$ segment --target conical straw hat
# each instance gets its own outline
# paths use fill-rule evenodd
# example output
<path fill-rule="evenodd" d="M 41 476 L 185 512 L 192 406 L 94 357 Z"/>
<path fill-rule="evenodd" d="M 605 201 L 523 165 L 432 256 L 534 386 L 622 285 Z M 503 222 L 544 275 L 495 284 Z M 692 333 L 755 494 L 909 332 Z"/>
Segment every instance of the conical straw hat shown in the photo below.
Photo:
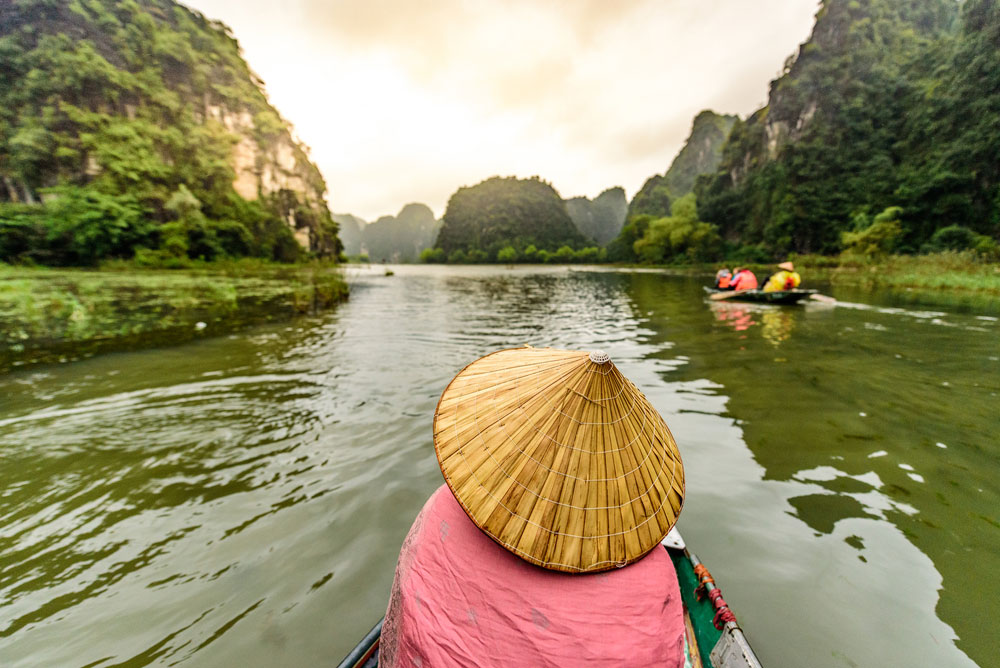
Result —
<path fill-rule="evenodd" d="M 642 393 L 618 371 L 605 353 L 526 348 L 497 351 L 470 364 L 453 379 L 441 396 L 434 419 L 434 443 L 439 462 L 449 487 L 474 523 L 502 546 L 531 563 L 550 569 L 569 572 L 601 571 L 633 562 L 654 548 L 675 524 L 684 496 L 684 473 L 677 446 L 666 424 Z"/>

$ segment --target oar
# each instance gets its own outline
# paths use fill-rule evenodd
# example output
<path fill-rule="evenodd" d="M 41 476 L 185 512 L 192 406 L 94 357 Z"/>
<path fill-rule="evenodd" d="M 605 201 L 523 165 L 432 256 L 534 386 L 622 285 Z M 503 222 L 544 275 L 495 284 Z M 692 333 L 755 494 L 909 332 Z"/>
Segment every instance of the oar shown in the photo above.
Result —
<path fill-rule="evenodd" d="M 734 291 L 711 293 L 708 298 L 711 300 L 717 301 L 729 299 L 738 294 L 738 291 Z"/>
<path fill-rule="evenodd" d="M 810 295 L 810 299 L 820 302 L 824 303 L 833 304 L 837 302 L 835 298 L 817 293 Z"/>

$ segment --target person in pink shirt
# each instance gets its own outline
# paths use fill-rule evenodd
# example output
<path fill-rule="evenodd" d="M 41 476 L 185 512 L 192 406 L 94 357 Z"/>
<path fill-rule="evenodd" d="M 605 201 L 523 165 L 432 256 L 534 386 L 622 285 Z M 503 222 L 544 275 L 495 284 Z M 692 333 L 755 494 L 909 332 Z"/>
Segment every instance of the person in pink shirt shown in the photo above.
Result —
<path fill-rule="evenodd" d="M 758 289 L 758 282 L 754 273 L 746 268 L 739 267 L 734 270 L 734 274 L 730 284 L 730 289 L 740 291 L 745 290 Z"/>
<path fill-rule="evenodd" d="M 433 492 L 414 522 L 401 549 L 381 636 L 380 667 L 506 666 L 659 666 L 683 668 L 685 661 L 685 621 L 677 577 L 669 556 L 659 543 L 673 525 L 683 503 L 684 475 L 675 441 L 658 413 L 601 351 L 585 352 L 524 348 L 495 352 L 464 368 L 443 393 L 434 418 L 435 449 L 446 483 Z"/>
<path fill-rule="evenodd" d="M 665 549 L 657 549 L 627 567 L 591 574 L 569 574 L 541 568 L 522 560 L 498 545 L 472 523 L 448 487 L 443 484 L 428 500 L 405 539 L 396 570 L 380 644 L 379 667 L 508 666 L 662 666 L 680 668 L 684 665 L 684 624 L 677 574 Z"/>

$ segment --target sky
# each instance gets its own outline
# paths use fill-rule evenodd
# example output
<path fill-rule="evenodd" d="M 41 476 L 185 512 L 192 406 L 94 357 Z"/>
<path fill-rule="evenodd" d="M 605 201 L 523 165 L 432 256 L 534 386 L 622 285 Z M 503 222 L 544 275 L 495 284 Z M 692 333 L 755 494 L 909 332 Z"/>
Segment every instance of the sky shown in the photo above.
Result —
<path fill-rule="evenodd" d="M 369 221 L 396 213 L 408 202 L 424 202 L 440 217 L 452 192 L 494 176 L 543 177 L 565 198 L 583 195 L 593 198 L 609 187 L 624 186 L 629 199 L 651 175 L 665 172 L 687 136 L 694 116 L 703 108 L 745 117 L 765 103 L 769 83 L 810 34 L 818 0 L 350 0 L 184 0 L 189 6 L 231 27 L 251 68 L 264 80 L 270 101 L 293 126 L 327 181 L 329 206 L 336 213 L 352 213 Z"/>

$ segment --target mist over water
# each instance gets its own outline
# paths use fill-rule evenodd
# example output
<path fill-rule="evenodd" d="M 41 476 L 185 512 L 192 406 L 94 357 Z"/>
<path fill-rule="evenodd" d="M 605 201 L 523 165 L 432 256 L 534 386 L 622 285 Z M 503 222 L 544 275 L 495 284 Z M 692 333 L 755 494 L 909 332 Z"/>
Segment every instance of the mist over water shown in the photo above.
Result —
<path fill-rule="evenodd" d="M 352 271 L 352 299 L 333 313 L 169 348 L 106 355 L 66 365 L 35 367 L 0 376 L 0 655 L 5 666 L 306 665 L 336 663 L 384 612 L 399 545 L 422 503 L 442 481 L 431 442 L 431 420 L 440 391 L 465 364 L 494 349 L 523 345 L 605 350 L 662 413 L 682 449 L 689 487 L 680 526 L 691 548 L 708 564 L 766 666 L 991 665 L 1000 595 L 1000 482 L 996 435 L 1000 429 L 1000 324 L 995 306 L 915 304 L 904 296 L 839 294 L 845 306 L 764 307 L 704 301 L 699 281 L 643 272 L 573 271 L 561 268 L 401 266 L 388 278 L 380 268 Z"/>

